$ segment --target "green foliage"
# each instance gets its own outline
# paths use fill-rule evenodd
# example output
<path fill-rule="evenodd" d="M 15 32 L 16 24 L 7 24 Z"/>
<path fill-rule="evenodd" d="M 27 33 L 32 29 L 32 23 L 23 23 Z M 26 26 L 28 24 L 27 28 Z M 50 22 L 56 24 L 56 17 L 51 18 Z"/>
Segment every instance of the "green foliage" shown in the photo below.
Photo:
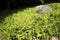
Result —
<path fill-rule="evenodd" d="M 54 3 L 56 4 L 52 3 L 50 4 L 46 4 L 53 8 L 53 10 L 57 10 L 60 11 L 59 8 L 60 10 L 60 3 Z"/>
<path fill-rule="evenodd" d="M 56 11 L 54 5 L 50 4 L 52 5 L 49 4 L 49 7 L 50 5 L 53 9 L 53 11 L 52 12 L 44 13 L 39 13 L 41 14 L 35 13 L 35 7 L 33 8 L 28 8 L 22 11 L 18 11 L 18 13 L 15 13 L 6 17 L 3 22 L 4 23 L 0 23 L 0 34 L 1 36 L 6 38 L 6 40 L 17 40 L 15 39 L 22 40 L 32 40 L 32 36 L 35 36 L 39 38 L 39 37 L 46 38 L 46 40 L 49 40 L 49 37 L 52 36 L 60 36 L 60 7 L 59 9 L 60 6 L 59 5 L 55 6 L 57 7 L 57 9 Z M 58 10 L 58 11 L 57 12 L 57 10 Z M 3 35 L 5 36 L 2 36 Z"/>
<path fill-rule="evenodd" d="M 45 1 L 46 0 L 40 0 L 43 5 Z"/>

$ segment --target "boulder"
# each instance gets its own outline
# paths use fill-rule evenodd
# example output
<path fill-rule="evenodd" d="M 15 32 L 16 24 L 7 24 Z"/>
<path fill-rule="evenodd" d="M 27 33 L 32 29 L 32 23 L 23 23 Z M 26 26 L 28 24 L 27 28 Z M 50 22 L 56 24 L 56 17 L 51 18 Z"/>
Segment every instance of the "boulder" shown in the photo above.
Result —
<path fill-rule="evenodd" d="M 58 38 L 56 37 L 52 37 L 51 40 L 58 40 Z"/>
<path fill-rule="evenodd" d="M 47 12 L 52 11 L 52 8 L 46 5 L 40 5 L 36 7 L 36 13 L 40 13 L 40 12 L 44 13 Z"/>

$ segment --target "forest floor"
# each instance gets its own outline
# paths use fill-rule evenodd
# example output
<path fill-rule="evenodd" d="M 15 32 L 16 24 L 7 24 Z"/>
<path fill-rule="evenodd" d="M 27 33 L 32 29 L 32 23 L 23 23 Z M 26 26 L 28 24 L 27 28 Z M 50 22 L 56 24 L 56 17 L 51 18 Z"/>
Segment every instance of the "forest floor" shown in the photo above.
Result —
<path fill-rule="evenodd" d="M 47 34 L 48 37 L 49 37 L 49 34 L 50 36 L 52 35 L 53 36 L 53 35 L 58 37 L 59 36 L 60 37 L 60 31 L 57 30 L 60 30 L 60 27 L 59 26 L 60 26 L 60 3 L 51 3 L 51 4 L 44 4 L 44 5 L 47 5 L 51 7 L 53 11 L 52 12 L 49 12 L 47 14 L 44 13 L 44 14 L 41 14 L 41 13 L 38 14 L 38 13 L 36 13 L 36 9 L 35 8 L 36 8 L 36 6 L 33 7 L 23 8 L 23 9 L 13 9 L 11 10 L 10 8 L 9 10 L 4 10 L 4 11 L 0 12 L 0 36 L 4 37 L 4 38 L 6 38 L 6 40 L 14 40 L 14 39 L 16 40 L 17 39 L 17 40 L 24 40 L 25 36 L 29 37 L 27 39 L 31 40 L 30 38 L 31 38 L 31 35 L 33 34 L 32 28 L 33 29 L 33 27 L 35 26 L 35 30 L 36 32 L 35 32 L 37 35 L 36 35 L 38 38 L 39 36 L 47 37 L 44 35 Z M 44 30 L 49 30 L 45 33 Z M 46 26 L 41 28 L 40 26 Z M 39 34 L 40 32 L 42 32 L 42 34 Z M 29 33 L 27 35 L 24 34 Z M 50 21 L 51 23 L 48 23 Z M 51 26 L 50 28 L 48 26 Z M 40 31 L 40 29 L 42 30 Z M 15 37 L 17 38 L 15 39 Z M 49 20 L 52 19 L 52 20 Z M 51 14 L 53 14 L 51 15 Z M 58 17 L 56 18 L 56 17 Z M 44 20 L 46 20 L 44 21 Z M 35 24 L 35 23 L 37 23 Z M 42 24 L 40 25 L 40 24 Z M 44 24 L 46 24 L 44 25 Z M 36 26 L 38 26 L 36 27 Z M 55 28 L 55 27 L 57 27 Z M 48 28 L 46 29 L 46 28 Z M 54 33 L 56 33 L 54 34 Z M 48 40 L 48 38 L 47 39 Z M 50 17 L 51 16 L 51 17 Z M 46 17 L 46 18 L 45 18 Z M 55 18 L 55 19 L 54 18 Z M 41 23 L 40 23 L 41 22 Z M 52 24 L 53 24 L 53 25 Z M 54 28 L 54 29 L 53 28 Z M 37 32 L 38 31 L 38 32 Z M 49 32 L 48 32 L 49 31 Z M 32 34 L 31 34 L 32 33 Z M 28 36 L 27 35 L 28 35 Z M 5 39 L 4 40 L 5 40 Z M 26 39 L 25 39 L 26 40 Z"/>

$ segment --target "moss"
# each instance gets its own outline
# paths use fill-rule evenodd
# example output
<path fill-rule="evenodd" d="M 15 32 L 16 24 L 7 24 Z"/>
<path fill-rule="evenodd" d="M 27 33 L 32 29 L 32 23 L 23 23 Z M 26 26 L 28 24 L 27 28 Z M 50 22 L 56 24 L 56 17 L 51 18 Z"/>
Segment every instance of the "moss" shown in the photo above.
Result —
<path fill-rule="evenodd" d="M 59 36 L 60 34 L 59 29 L 60 31 L 60 26 L 59 28 L 60 24 L 60 11 L 58 6 L 57 5 L 58 11 L 54 10 L 51 12 L 40 14 L 42 13 L 39 14 L 35 13 L 35 8 L 31 8 L 25 9 L 25 10 L 21 12 L 22 11 L 17 11 L 19 12 L 15 14 L 15 13 L 11 15 L 10 15 L 5 18 L 4 19 L 3 23 L 0 24 L 1 28 L 0 26 L 0 29 L 4 31 L 3 34 L 8 36 L 5 38 L 9 37 L 8 38 L 7 40 L 14 40 L 16 38 L 18 40 L 26 40 L 24 39 L 28 40 L 32 40 L 32 36 L 35 36 L 39 38 L 39 37 L 46 38 L 46 40 L 48 40 L 48 37 L 55 35 L 55 36 Z M 53 9 L 54 9 L 54 8 L 53 7 Z M 1 33 L 0 32 L 0 34 L 1 34 Z"/>

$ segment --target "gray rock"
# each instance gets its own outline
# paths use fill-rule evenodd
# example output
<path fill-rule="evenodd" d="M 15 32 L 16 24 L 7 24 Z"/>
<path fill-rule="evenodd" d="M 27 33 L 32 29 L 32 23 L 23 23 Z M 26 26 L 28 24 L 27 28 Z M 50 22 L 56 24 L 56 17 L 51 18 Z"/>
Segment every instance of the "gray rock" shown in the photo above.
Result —
<path fill-rule="evenodd" d="M 38 13 L 43 12 L 41 13 L 52 11 L 52 8 L 46 5 L 40 5 L 36 7 L 36 12 Z"/>
<path fill-rule="evenodd" d="M 56 37 L 52 37 L 51 40 L 58 40 L 58 38 Z"/>

